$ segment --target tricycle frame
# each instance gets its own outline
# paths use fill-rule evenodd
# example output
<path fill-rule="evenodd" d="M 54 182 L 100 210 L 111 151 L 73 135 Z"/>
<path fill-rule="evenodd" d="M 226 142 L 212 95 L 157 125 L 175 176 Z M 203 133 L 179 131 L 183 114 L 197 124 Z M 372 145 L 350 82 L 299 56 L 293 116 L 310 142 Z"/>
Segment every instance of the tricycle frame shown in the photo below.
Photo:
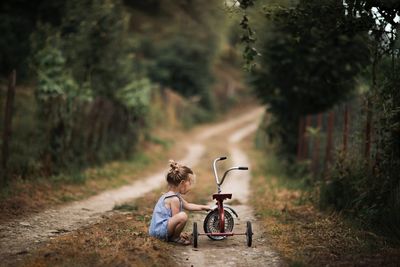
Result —
<path fill-rule="evenodd" d="M 228 169 L 224 174 L 220 182 L 219 179 L 216 164 L 219 161 L 227 159 L 227 157 L 218 157 L 213 162 L 213 167 L 215 179 L 217 186 L 217 193 L 213 195 L 213 199 L 217 201 L 216 206 L 210 213 L 216 210 L 218 211 L 218 228 L 219 232 L 211 232 L 207 231 L 206 221 L 208 217 L 208 215 L 204 222 L 204 233 L 198 233 L 197 222 L 194 222 L 193 227 L 193 237 L 194 239 L 193 246 L 196 247 L 198 246 L 198 236 L 203 235 L 207 235 L 210 239 L 215 240 L 221 240 L 229 236 L 238 235 L 246 235 L 247 245 L 250 247 L 252 243 L 252 231 L 251 222 L 247 220 L 246 232 L 242 233 L 235 233 L 232 231 L 226 231 L 225 218 L 225 209 L 229 209 L 238 217 L 235 211 L 231 208 L 223 204 L 225 199 L 231 199 L 232 194 L 221 194 L 221 187 L 228 173 L 233 170 L 248 170 L 248 167 L 233 167 Z M 233 222 L 231 227 L 230 225 L 227 226 L 233 229 Z"/>

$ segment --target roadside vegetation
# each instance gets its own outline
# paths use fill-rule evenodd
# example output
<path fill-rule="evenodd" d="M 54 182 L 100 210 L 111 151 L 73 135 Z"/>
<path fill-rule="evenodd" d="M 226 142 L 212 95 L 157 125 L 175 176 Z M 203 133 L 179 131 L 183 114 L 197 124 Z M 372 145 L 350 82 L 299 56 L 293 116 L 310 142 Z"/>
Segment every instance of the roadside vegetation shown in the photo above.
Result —
<path fill-rule="evenodd" d="M 154 206 L 161 194 L 167 190 L 167 182 L 159 187 L 161 188 L 148 193 L 142 197 L 115 206 L 113 211 L 104 214 L 95 225 L 90 225 L 69 233 L 65 233 L 56 237 L 37 249 L 29 253 L 18 266 L 113 266 L 119 265 L 124 266 L 172 266 L 176 264 L 175 258 L 177 251 L 184 249 L 184 247 L 161 241 L 148 235 L 148 230 Z M 185 196 L 186 201 L 197 203 L 206 203 L 212 200 L 211 195 L 215 192 L 216 188 L 213 174 L 209 160 L 216 155 L 225 155 L 227 151 L 225 145 L 226 137 L 223 133 L 216 138 L 208 140 L 206 144 L 208 148 L 205 155 L 193 170 L 196 174 L 196 182 L 192 191 Z M 231 116 L 239 114 L 243 111 L 239 108 Z"/>
<path fill-rule="evenodd" d="M 345 214 L 332 210 L 319 211 L 318 199 L 319 195 L 310 182 L 310 177 L 303 173 L 293 174 L 288 175 L 285 164 L 272 153 L 273 149 L 269 146 L 264 149 L 255 149 L 253 140 L 247 140 L 246 149 L 250 154 L 254 163 L 252 172 L 253 178 L 251 184 L 253 195 L 251 203 L 255 210 L 255 216 L 262 226 L 268 242 L 280 255 L 288 266 L 396 266 L 400 260 L 400 251 L 396 242 L 391 238 L 384 237 L 376 234 L 371 229 L 367 229 L 353 220 L 349 220 Z"/>
<path fill-rule="evenodd" d="M 400 260 L 400 67 L 400 2 L 395 0 L 249 0 L 227 1 L 177 0 L 173 1 L 153 0 L 145 1 L 123 0 L 17 1 L 7 0 L 0 3 L 0 28 L 4 34 L 0 41 L 0 111 L 0 148 L 0 222 L 9 220 L 52 206 L 88 197 L 102 191 L 129 183 L 165 165 L 172 148 L 179 154 L 184 152 L 178 144 L 199 125 L 217 120 L 234 105 L 242 106 L 255 96 L 267 109 L 254 143 L 248 138 L 245 145 L 254 163 L 252 204 L 271 244 L 291 266 L 360 265 L 396 266 Z M 171 265 L 173 258 L 166 256 L 171 248 L 147 235 L 147 226 L 153 205 L 161 191 L 155 191 L 133 202 L 122 204 L 96 224 L 58 237 L 27 257 L 26 265 L 97 265 L 136 264 L 140 266 Z M 203 203 L 213 190 L 211 181 L 198 183 L 198 189 L 188 199 Z M 215 139 L 205 158 L 212 158 L 226 149 Z M 197 175 L 212 177 L 208 172 L 209 162 L 202 162 Z M 335 112 L 344 107 L 338 117 Z M 16 87 L 14 101 L 11 95 Z M 242 72 L 243 64 L 248 73 Z"/>
<path fill-rule="evenodd" d="M 214 119 L 225 100 L 234 99 L 239 89 L 240 78 L 236 80 L 231 75 L 229 80 L 214 75 L 213 70 L 235 67 L 240 70 L 240 65 L 234 45 L 226 38 L 231 22 L 224 17 L 223 6 L 214 1 L 204 5 L 198 1 L 188 4 L 183 1 L 168 5 L 160 1 L 138 4 L 134 1 L 73 1 L 54 3 L 44 0 L 34 9 L 27 3 L 2 2 L 1 7 L 2 17 L 1 24 L 10 35 L 5 37 L 9 42 L 1 43 L 2 62 L 1 107 L 4 111 L 9 72 L 13 69 L 17 70 L 17 93 L 10 140 L 3 140 L 9 147 L 7 155 L 2 155 L 7 163 L 2 170 L 2 183 L 12 182 L 14 178 L 47 177 L 67 172 L 72 172 L 114 160 L 124 160 L 138 152 L 140 143 L 143 139 L 154 140 L 151 133 L 155 127 L 166 126 L 170 121 L 162 119 L 164 110 L 153 109 L 154 98 L 158 98 L 161 102 L 176 101 L 175 106 L 181 104 L 178 120 L 186 127 Z M 15 40 L 11 36 L 17 23 L 21 23 L 19 39 Z M 22 18 L 17 16 L 22 11 L 30 15 Z M 176 97 L 171 96 L 168 91 L 175 93 Z"/>
<path fill-rule="evenodd" d="M 200 1 L 177 1 L 171 4 L 161 1 L 149 1 L 145 3 L 134 1 L 62 1 L 55 3 L 43 0 L 32 6 L 28 1 L 19 2 L 3 1 L 0 5 L 0 27 L 7 33 L 0 44 L 1 71 L 0 76 L 0 109 L 5 111 L 9 74 L 16 69 L 17 84 L 12 122 L 9 126 L 10 135 L 4 135 L 6 115 L 2 113 L 0 128 L 2 135 L 0 147 L 7 147 L 7 154 L 2 149 L 0 173 L 2 184 L 0 195 L 2 209 L 5 213 L 18 215 L 30 211 L 40 209 L 48 204 L 60 203 L 83 198 L 108 188 L 128 183 L 142 169 L 149 165 L 156 165 L 180 136 L 178 131 L 188 130 L 198 124 L 215 120 L 246 95 L 242 81 L 240 53 L 236 48 L 237 40 L 226 37 L 236 34 L 231 25 L 235 20 L 227 17 L 222 4 L 217 1 L 209 1 L 206 6 Z M 20 35 L 14 34 L 17 27 Z"/>
<path fill-rule="evenodd" d="M 392 238 L 400 242 L 400 204 L 400 139 L 399 54 L 400 5 L 398 1 L 375 1 L 371 0 L 338 2 L 330 0 L 318 1 L 311 0 L 297 1 L 250 1 L 239 1 L 240 5 L 246 12 L 241 25 L 245 34 L 246 54 L 250 70 L 249 79 L 255 93 L 266 105 L 270 115 L 269 122 L 264 128 L 265 139 L 274 144 L 272 149 L 288 171 L 287 175 L 295 177 L 298 169 L 307 170 L 313 175 L 309 182 L 319 195 L 314 200 L 321 209 L 334 209 L 368 229 L 374 228 L 374 233 Z M 345 107 L 345 112 L 333 114 L 341 105 Z M 316 162 L 324 164 L 319 169 Z M 354 107 L 349 104 L 359 101 Z M 356 115 L 350 118 L 349 112 Z"/>

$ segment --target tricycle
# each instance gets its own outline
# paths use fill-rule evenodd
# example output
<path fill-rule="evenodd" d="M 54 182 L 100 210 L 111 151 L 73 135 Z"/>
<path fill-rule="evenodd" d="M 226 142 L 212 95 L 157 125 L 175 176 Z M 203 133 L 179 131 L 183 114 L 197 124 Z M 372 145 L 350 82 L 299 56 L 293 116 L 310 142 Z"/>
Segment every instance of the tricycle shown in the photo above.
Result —
<path fill-rule="evenodd" d="M 245 235 L 247 246 L 251 248 L 252 242 L 252 225 L 250 221 L 246 221 L 246 232 L 236 233 L 233 232 L 234 222 L 233 214 L 238 218 L 237 213 L 229 206 L 223 203 L 225 199 L 232 199 L 232 193 L 221 193 L 221 186 L 229 172 L 235 170 L 248 170 L 248 167 L 232 167 L 225 171 L 221 180 L 219 178 L 216 165 L 218 161 L 226 160 L 228 158 L 224 156 L 214 159 L 213 165 L 214 174 L 218 192 L 212 195 L 213 200 L 216 200 L 216 205 L 210 210 L 205 218 L 203 223 L 204 233 L 199 233 L 197 225 L 197 221 L 193 223 L 193 245 L 196 249 L 198 246 L 198 237 L 202 235 L 207 235 L 212 240 L 216 241 L 225 239 L 229 236 L 238 235 Z"/>

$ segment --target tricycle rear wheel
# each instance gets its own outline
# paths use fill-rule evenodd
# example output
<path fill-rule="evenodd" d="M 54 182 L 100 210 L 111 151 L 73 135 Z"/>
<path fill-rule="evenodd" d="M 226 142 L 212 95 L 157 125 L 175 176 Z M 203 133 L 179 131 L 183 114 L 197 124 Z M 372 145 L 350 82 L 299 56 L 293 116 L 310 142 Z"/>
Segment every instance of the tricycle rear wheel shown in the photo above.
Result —
<path fill-rule="evenodd" d="M 252 243 L 252 235 L 253 235 L 251 222 L 249 221 L 247 221 L 246 228 L 246 236 L 247 246 L 250 247 L 251 247 Z"/>
<path fill-rule="evenodd" d="M 197 224 L 195 221 L 193 224 L 193 247 L 196 248 L 197 248 L 198 244 L 198 233 Z"/>

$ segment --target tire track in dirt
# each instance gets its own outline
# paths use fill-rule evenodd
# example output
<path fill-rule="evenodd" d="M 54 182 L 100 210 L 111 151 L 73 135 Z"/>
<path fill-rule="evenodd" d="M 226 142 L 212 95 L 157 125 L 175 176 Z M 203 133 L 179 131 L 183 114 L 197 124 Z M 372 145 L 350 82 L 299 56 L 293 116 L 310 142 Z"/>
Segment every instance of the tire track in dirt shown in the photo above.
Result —
<path fill-rule="evenodd" d="M 77 229 L 83 226 L 96 222 L 116 205 L 141 196 L 148 192 L 158 188 L 164 184 L 164 176 L 167 170 L 165 169 L 145 178 L 128 185 L 117 189 L 106 191 L 82 201 L 78 201 L 58 208 L 49 209 L 22 219 L 5 223 L 0 226 L 0 259 L 3 259 L 4 264 L 10 261 L 15 261 L 17 257 L 22 257 L 41 243 L 65 232 L 69 232 Z M 203 154 L 205 149 L 202 143 L 213 136 L 252 121 L 260 117 L 263 112 L 264 108 L 256 108 L 245 114 L 216 125 L 208 127 L 193 138 L 186 146 L 188 151 L 186 157 L 178 161 L 190 166 L 195 166 Z"/>
<path fill-rule="evenodd" d="M 253 228 L 253 243 L 252 247 L 247 247 L 245 235 L 239 235 L 233 236 L 221 241 L 213 241 L 205 236 L 199 236 L 197 249 L 190 247 L 186 247 L 182 249 L 176 259 L 178 266 L 281 266 L 283 263 L 278 254 L 268 246 L 266 237 L 259 233 L 262 232 L 253 215 L 253 210 L 247 203 L 250 196 L 250 172 L 237 171 L 230 173 L 221 188 L 223 193 L 233 193 L 232 198 L 238 205 L 231 206 L 237 213 L 240 218 L 235 218 L 235 225 L 233 231 L 236 233 L 244 233 L 246 230 L 246 222 L 251 220 Z M 230 148 L 229 151 L 233 166 L 248 166 L 251 171 L 251 164 L 246 154 L 238 147 L 237 143 L 256 130 L 258 126 L 258 122 L 247 125 L 229 136 L 227 144 Z M 190 222 L 197 222 L 200 234 L 203 232 L 203 221 L 206 215 L 196 214 Z M 210 202 L 209 205 L 214 205 L 214 202 Z M 192 225 L 188 229 L 191 231 Z"/>

